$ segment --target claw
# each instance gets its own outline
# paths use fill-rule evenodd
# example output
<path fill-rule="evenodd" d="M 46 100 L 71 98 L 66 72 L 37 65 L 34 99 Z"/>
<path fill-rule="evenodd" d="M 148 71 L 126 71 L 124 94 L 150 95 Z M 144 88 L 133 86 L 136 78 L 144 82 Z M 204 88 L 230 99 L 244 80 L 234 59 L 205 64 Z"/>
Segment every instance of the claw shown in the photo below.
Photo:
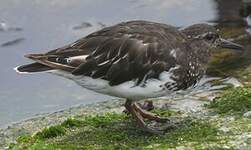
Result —
<path fill-rule="evenodd" d="M 154 134 L 163 134 L 166 132 L 163 132 L 171 128 L 173 128 L 176 126 L 172 123 L 170 124 L 171 121 L 170 120 L 166 118 L 162 118 L 144 110 L 136 103 L 129 100 L 127 100 L 125 104 L 125 105 L 127 112 L 131 114 L 135 119 L 136 120 L 138 125 L 141 129 L 143 131 Z M 159 123 L 166 123 L 166 125 L 161 127 L 162 128 L 154 127 L 148 125 L 144 122 L 144 118 L 147 119 L 155 121 Z"/>
<path fill-rule="evenodd" d="M 169 121 L 169 119 L 160 117 L 156 115 L 151 113 L 144 110 L 139 106 L 135 103 L 135 109 L 140 113 L 142 117 L 147 119 L 162 123 L 164 123 L 168 121 Z"/>
<path fill-rule="evenodd" d="M 165 133 L 164 130 L 163 130 L 159 128 L 156 128 L 148 127 L 146 128 L 141 128 L 141 130 L 145 132 L 159 135 L 163 135 Z"/>
<path fill-rule="evenodd" d="M 171 121 L 167 118 L 158 118 L 160 119 L 156 122 L 162 123 L 166 123 Z"/>

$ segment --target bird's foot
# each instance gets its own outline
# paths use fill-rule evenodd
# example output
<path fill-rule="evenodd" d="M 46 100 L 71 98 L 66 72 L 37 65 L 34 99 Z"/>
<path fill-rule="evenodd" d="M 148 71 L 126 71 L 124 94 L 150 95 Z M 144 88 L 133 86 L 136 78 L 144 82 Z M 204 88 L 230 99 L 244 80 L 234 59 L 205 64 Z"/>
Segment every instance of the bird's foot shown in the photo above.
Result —
<path fill-rule="evenodd" d="M 137 104 L 135 104 L 134 108 L 135 106 L 135 108 L 140 114 L 143 118 L 154 121 L 162 123 L 165 123 L 171 121 L 167 118 L 160 117 L 150 112 L 146 111 L 141 107 Z"/>
<path fill-rule="evenodd" d="M 165 131 L 172 128 L 176 127 L 175 123 L 174 123 L 170 120 L 166 118 L 162 118 L 144 110 L 139 106 L 138 107 L 137 103 L 133 103 L 130 101 L 126 101 L 126 102 L 125 106 L 129 113 L 133 114 L 132 115 L 136 120 L 138 125 L 141 129 L 142 130 L 149 133 L 156 134 L 161 134 L 166 133 L 163 131 Z M 155 124 L 150 125 L 145 123 L 144 120 L 145 119 L 147 119 L 152 121 L 156 121 Z"/>
<path fill-rule="evenodd" d="M 146 126 L 142 127 L 141 126 L 141 130 L 144 132 L 145 132 L 153 134 L 157 134 L 160 135 L 166 133 L 164 132 L 166 131 L 161 128 Z"/>
<path fill-rule="evenodd" d="M 157 128 L 158 130 L 165 131 L 172 129 L 179 128 L 177 127 L 181 124 L 180 123 L 177 119 L 174 118 L 170 119 L 163 118 L 165 119 L 165 122 L 159 122 L 155 121 L 157 122 L 152 122 L 151 126 L 153 126 Z"/>
<path fill-rule="evenodd" d="M 159 132 L 163 132 L 170 129 L 176 128 L 178 127 L 178 123 L 175 119 L 171 119 L 158 116 L 150 112 L 144 111 L 146 110 L 140 109 L 142 108 L 136 105 L 138 104 L 135 104 L 135 108 L 140 114 L 144 119 L 147 119 L 151 121 L 155 121 L 153 125 L 152 129 L 157 130 Z"/>
<path fill-rule="evenodd" d="M 146 125 L 145 123 L 145 126 L 140 126 L 142 131 L 143 131 L 154 134 L 164 134 L 169 130 L 174 129 L 178 127 L 178 124 L 174 122 L 169 121 L 165 123 L 162 123 L 148 124 Z"/>

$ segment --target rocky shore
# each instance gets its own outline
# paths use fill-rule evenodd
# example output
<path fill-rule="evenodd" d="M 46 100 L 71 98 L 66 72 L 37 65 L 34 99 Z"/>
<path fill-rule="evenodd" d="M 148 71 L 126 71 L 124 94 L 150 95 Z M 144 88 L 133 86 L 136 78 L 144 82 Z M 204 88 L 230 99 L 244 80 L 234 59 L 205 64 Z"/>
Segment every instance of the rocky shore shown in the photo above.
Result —
<path fill-rule="evenodd" d="M 251 147 L 251 114 L 250 110 L 251 90 L 249 87 L 251 86 L 251 63 L 250 58 L 251 54 L 250 47 L 250 35 L 245 32 L 245 29 L 231 26 L 222 28 L 223 36 L 234 39 L 239 43 L 245 45 L 248 50 L 240 56 L 236 55 L 231 52 L 227 52 L 223 49 L 217 52 L 212 60 L 211 65 L 208 70 L 209 75 L 225 78 L 230 76 L 236 78 L 229 78 L 226 80 L 217 79 L 212 81 L 209 85 L 203 85 L 204 89 L 198 89 L 202 92 L 184 96 L 159 98 L 154 100 L 154 104 L 156 108 L 161 114 L 165 114 L 169 110 L 174 111 L 175 117 L 182 118 L 192 118 L 192 120 L 198 120 L 199 123 L 194 125 L 192 129 L 200 131 L 199 133 L 189 133 L 190 131 L 186 130 L 170 131 L 170 134 L 174 134 L 179 139 L 173 140 L 177 143 L 168 142 L 168 135 L 159 138 L 158 140 L 149 138 L 151 142 L 144 144 L 140 143 L 145 139 L 136 143 L 143 149 L 177 149 L 181 150 L 194 149 L 228 149 L 249 150 Z M 31 138 L 35 138 L 38 132 L 43 133 L 45 128 L 56 126 L 62 126 L 68 118 L 81 118 L 84 123 L 89 121 L 82 118 L 86 116 L 92 116 L 97 120 L 105 114 L 109 112 L 118 114 L 120 119 L 115 118 L 115 121 L 124 124 L 123 109 L 124 100 L 118 99 L 87 105 L 83 105 L 49 114 L 42 114 L 33 118 L 11 125 L 4 129 L 0 129 L 0 149 L 6 149 L 10 146 L 14 149 L 25 149 L 26 146 L 35 146 L 36 150 L 36 144 L 40 144 L 47 148 L 48 144 L 51 148 L 58 147 L 57 143 L 66 143 L 70 141 L 71 134 L 78 135 L 81 140 L 80 134 L 85 134 L 91 137 L 90 132 L 87 128 L 91 128 L 93 132 L 101 137 L 105 137 L 99 129 L 110 129 L 110 125 L 104 127 L 94 126 L 77 126 L 82 130 L 74 129 L 64 129 L 72 131 L 61 136 L 52 138 L 47 138 L 42 140 L 38 139 L 31 143 L 28 141 L 17 141 L 18 137 L 27 135 Z M 111 146 L 115 143 L 121 144 L 120 148 L 130 149 L 130 146 L 137 146 L 133 144 L 124 145 L 123 140 L 120 136 L 119 131 L 114 132 L 115 141 L 110 142 Z M 99 146 L 109 146 L 109 142 L 106 142 L 107 145 L 102 145 L 102 142 L 98 143 L 102 138 L 95 137 L 95 141 L 90 141 L 95 143 L 97 147 L 89 147 L 89 149 L 99 149 Z M 125 134 L 123 134 L 123 138 L 131 137 L 127 129 Z M 108 115 L 108 121 L 114 121 L 113 115 Z M 224 95 L 218 94 L 225 90 L 229 92 Z M 134 134 L 135 137 L 141 139 L 141 134 Z M 245 86 L 235 90 L 234 86 Z M 204 125 L 201 121 L 208 123 L 210 127 Z M 217 100 L 225 103 L 212 103 Z M 87 146 L 80 142 L 80 146 Z M 219 87 L 224 89 L 219 92 Z M 230 86 L 222 86 L 223 83 Z M 212 138 L 208 141 L 207 136 Z M 182 139 L 185 137 L 190 140 Z M 108 147 L 115 149 L 117 147 Z M 220 98 L 213 99 L 219 96 Z M 201 135 L 202 133 L 206 135 Z M 201 137 L 201 139 L 196 138 Z"/>
<path fill-rule="evenodd" d="M 94 104 L 87 105 L 83 105 L 60 111 L 49 114 L 41 114 L 36 117 L 11 125 L 4 129 L 0 129 L 0 149 L 4 149 L 8 147 L 9 144 L 15 142 L 17 138 L 18 137 L 25 134 L 33 134 L 37 132 L 46 127 L 51 126 L 62 123 L 64 121 L 68 118 L 70 118 L 76 116 L 81 116 L 90 115 L 101 114 L 107 112 L 121 112 L 121 110 L 123 110 L 122 104 L 123 106 L 123 100 L 110 100 L 112 101 L 107 101 Z"/>
<path fill-rule="evenodd" d="M 195 138 L 198 136 L 192 134 L 206 134 L 202 137 L 212 136 L 213 141 L 196 142 L 196 139 L 192 139 L 194 142 L 185 141 L 176 143 L 169 149 L 185 149 L 188 145 L 190 149 L 211 148 L 216 148 L 235 149 L 248 150 L 251 146 L 251 125 L 250 112 L 246 112 L 244 113 L 239 111 L 235 112 L 230 115 L 221 115 L 217 110 L 221 108 L 217 105 L 213 105 L 212 109 L 206 105 L 213 103 L 209 99 L 205 99 L 205 97 L 215 97 L 216 92 L 214 92 L 209 95 L 204 95 L 198 94 L 191 96 L 170 97 L 170 98 L 165 97 L 154 100 L 155 108 L 156 112 L 162 114 L 166 114 L 166 111 L 171 111 L 173 115 L 168 116 L 182 119 L 180 120 L 185 120 L 188 118 L 193 121 L 200 123 L 190 130 L 198 130 L 198 133 L 188 133 L 191 131 L 183 131 L 182 126 L 180 131 L 170 131 L 170 135 L 173 132 L 178 132 L 178 136 L 184 137 L 188 135 Z M 118 99 L 94 104 L 76 107 L 50 114 L 44 114 L 35 118 L 14 124 L 5 129 L 0 130 L 0 149 L 7 149 L 11 145 L 13 149 L 25 149 L 26 146 L 21 146 L 27 142 L 15 141 L 20 137 L 25 137 L 27 136 L 32 139 L 37 139 L 37 133 L 43 133 L 45 128 L 50 129 L 47 127 L 58 127 L 64 124 L 68 121 L 69 123 L 69 118 L 85 118 L 85 116 L 93 116 L 95 121 L 101 119 L 98 124 L 102 124 L 102 117 L 104 114 L 109 121 L 105 123 L 110 125 L 109 120 L 112 121 L 113 117 L 105 114 L 109 113 L 113 113 L 124 116 L 122 112 L 124 108 L 123 106 L 124 100 L 120 100 Z M 71 140 L 65 137 L 70 137 L 74 135 L 76 139 L 79 135 L 74 132 L 81 134 L 86 135 L 90 132 L 82 131 L 82 125 L 75 127 L 65 135 L 61 136 L 57 136 L 54 138 L 47 138 L 42 142 L 51 143 L 61 141 L 61 140 L 68 139 L 67 142 L 71 142 Z M 96 145 L 103 136 L 98 129 L 107 130 L 104 126 L 99 127 L 95 126 L 90 129 L 100 136 L 93 141 L 90 139 L 91 142 L 97 142 Z M 142 149 L 155 148 L 157 149 L 168 143 L 157 143 L 154 141 L 147 145 L 141 145 Z M 233 105 L 236 104 L 230 104 L 223 107 L 236 110 Z M 120 122 L 118 127 L 120 128 L 121 124 L 126 124 L 123 120 L 116 120 Z M 112 131 L 114 136 L 121 136 L 117 131 Z M 205 120 L 210 127 L 202 125 Z M 217 134 L 206 130 L 217 130 Z M 142 134 L 135 132 L 136 136 L 142 136 Z M 248 91 L 248 96 L 251 97 L 251 91 Z M 233 94 L 232 95 L 236 99 L 235 93 L 230 90 Z M 50 149 L 47 144 L 43 147 Z M 126 137 L 131 135 L 126 133 Z M 133 129 L 127 129 L 127 132 Z M 130 147 L 135 145 L 126 145 Z M 38 147 L 34 147 L 30 149 L 35 149 Z M 84 125 L 85 131 L 87 126 Z M 93 148 L 99 149 L 98 146 Z M 250 99 L 246 102 L 250 103 Z M 121 141 L 117 141 L 118 145 Z M 241 88 L 236 90 L 243 90 Z M 84 120 L 82 124 L 86 123 Z M 79 127 L 81 130 L 77 131 Z M 161 139 L 166 137 L 159 137 Z M 70 124 L 74 124 L 74 122 Z M 87 123 L 88 124 L 88 118 Z"/>

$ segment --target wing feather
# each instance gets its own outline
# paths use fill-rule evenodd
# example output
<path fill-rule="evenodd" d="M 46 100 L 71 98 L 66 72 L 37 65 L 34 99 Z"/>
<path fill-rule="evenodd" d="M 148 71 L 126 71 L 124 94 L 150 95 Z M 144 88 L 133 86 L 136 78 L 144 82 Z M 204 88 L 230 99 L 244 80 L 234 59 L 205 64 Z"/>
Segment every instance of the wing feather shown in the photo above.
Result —
<path fill-rule="evenodd" d="M 158 78 L 160 73 L 173 67 L 175 62 L 174 58 L 169 55 L 170 51 L 176 47 L 173 45 L 181 45 L 185 43 L 179 39 L 183 39 L 183 35 L 178 30 L 171 26 L 156 23 L 141 21 L 132 21 L 105 28 L 97 32 L 91 34 L 77 41 L 72 44 L 49 52 L 45 54 L 48 58 L 51 56 L 62 57 L 65 59 L 76 56 L 87 56 L 84 61 L 75 61 L 76 63 L 72 67 L 70 63 L 61 65 L 62 66 L 70 65 L 68 66 L 75 69 L 71 70 L 73 75 L 83 75 L 95 78 L 101 78 L 109 81 L 110 85 L 117 85 L 126 81 L 133 80 L 137 81 L 137 85 L 149 78 Z M 51 62 L 54 64 L 61 63 L 59 62 Z M 44 66 L 48 61 L 47 59 L 45 64 L 43 61 Z"/>

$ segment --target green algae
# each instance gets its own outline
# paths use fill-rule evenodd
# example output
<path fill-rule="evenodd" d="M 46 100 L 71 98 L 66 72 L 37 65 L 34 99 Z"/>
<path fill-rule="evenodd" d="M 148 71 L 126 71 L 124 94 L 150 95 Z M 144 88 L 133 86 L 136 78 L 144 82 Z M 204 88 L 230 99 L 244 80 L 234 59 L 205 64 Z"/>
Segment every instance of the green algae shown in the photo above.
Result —
<path fill-rule="evenodd" d="M 65 130 L 63 126 L 62 125 L 58 125 L 56 126 L 52 126 L 48 128 L 46 128 L 36 134 L 35 138 L 42 139 L 51 138 L 63 135 L 65 134 Z"/>
<path fill-rule="evenodd" d="M 10 145 L 10 149 L 57 149 L 88 149 L 92 150 L 99 149 L 150 149 L 164 149 L 176 147 L 185 143 L 190 142 L 196 145 L 200 145 L 204 143 L 217 142 L 217 134 L 218 132 L 215 126 L 211 125 L 208 121 L 203 120 L 199 120 L 191 118 L 186 118 L 182 121 L 182 125 L 169 131 L 163 135 L 154 135 L 145 133 L 139 130 L 135 127 L 135 123 L 131 121 L 131 118 L 124 114 L 109 113 L 104 115 L 84 117 L 82 120 L 74 119 L 69 119 L 60 125 L 57 125 L 55 129 L 55 127 L 50 127 L 51 130 L 46 129 L 34 135 L 19 137 L 16 144 Z M 59 130 L 56 128 L 62 128 L 66 131 L 64 135 L 60 134 L 56 136 L 43 136 L 43 138 L 37 135 L 43 134 L 50 135 L 48 132 L 54 133 L 53 129 L 57 131 Z M 167 115 L 171 112 L 161 112 L 162 110 L 158 110 L 159 113 Z"/>
<path fill-rule="evenodd" d="M 214 110 L 220 114 L 228 114 L 241 115 L 246 112 L 251 110 L 251 88 L 249 87 L 244 87 L 240 88 L 233 88 L 225 91 L 221 96 L 217 98 L 208 105 L 209 108 L 213 108 Z"/>

